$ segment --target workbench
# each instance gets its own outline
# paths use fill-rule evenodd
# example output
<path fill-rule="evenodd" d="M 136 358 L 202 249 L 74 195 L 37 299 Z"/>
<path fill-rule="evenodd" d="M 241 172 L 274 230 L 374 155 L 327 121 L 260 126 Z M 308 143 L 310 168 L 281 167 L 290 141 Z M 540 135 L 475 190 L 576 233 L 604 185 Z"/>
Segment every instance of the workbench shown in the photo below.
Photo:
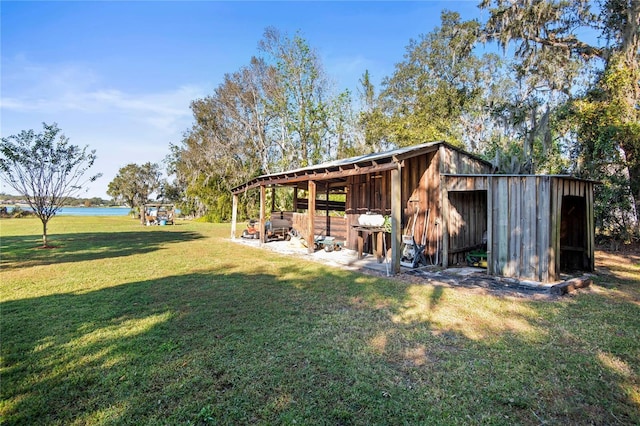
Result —
<path fill-rule="evenodd" d="M 352 227 L 357 233 L 357 247 L 358 259 L 362 259 L 363 257 L 364 240 L 370 235 L 372 235 L 373 252 L 376 256 L 378 263 L 382 263 L 386 255 L 384 252 L 385 241 L 384 241 L 386 230 L 386 228 L 381 226 L 373 226 L 353 225 Z"/>

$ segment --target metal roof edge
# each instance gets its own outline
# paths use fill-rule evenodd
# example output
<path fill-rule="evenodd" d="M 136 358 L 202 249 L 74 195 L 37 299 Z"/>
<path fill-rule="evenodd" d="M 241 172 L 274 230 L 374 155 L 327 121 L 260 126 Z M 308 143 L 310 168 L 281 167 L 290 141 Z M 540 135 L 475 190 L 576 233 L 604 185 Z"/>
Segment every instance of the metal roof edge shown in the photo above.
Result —
<path fill-rule="evenodd" d="M 356 165 L 360 163 L 390 159 L 394 162 L 396 158 L 403 159 L 411 158 L 423 154 L 425 149 L 443 145 L 454 150 L 492 167 L 494 166 L 488 161 L 483 159 L 479 156 L 471 153 L 444 140 L 427 142 L 420 144 L 397 148 L 383 152 L 367 154 L 329 161 L 315 165 L 258 176 L 246 182 L 231 189 L 231 192 L 235 194 L 256 186 L 258 182 L 265 181 L 290 174 L 305 173 L 311 173 L 315 171 L 328 168 L 341 167 Z M 415 155 L 411 154 L 415 151 Z"/>
<path fill-rule="evenodd" d="M 600 182 L 595 180 L 582 178 L 575 176 L 570 175 L 554 174 L 505 174 L 501 173 L 469 174 L 447 173 L 442 173 L 443 176 L 466 177 L 546 177 L 567 179 L 576 180 L 595 183 L 599 184 Z"/>

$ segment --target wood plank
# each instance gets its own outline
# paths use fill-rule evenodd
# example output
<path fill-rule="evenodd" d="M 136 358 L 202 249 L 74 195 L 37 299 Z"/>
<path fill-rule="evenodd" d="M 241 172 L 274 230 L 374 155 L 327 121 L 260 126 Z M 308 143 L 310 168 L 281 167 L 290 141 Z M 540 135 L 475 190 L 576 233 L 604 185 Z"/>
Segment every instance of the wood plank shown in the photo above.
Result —
<path fill-rule="evenodd" d="M 274 176 L 257 178 L 233 189 L 232 193 L 239 194 L 251 189 L 256 188 L 262 185 L 274 185 L 285 184 L 289 185 L 294 183 L 305 182 L 312 180 L 320 181 L 334 179 L 345 179 L 350 176 L 387 171 L 396 167 L 394 162 L 387 162 L 351 168 L 319 170 L 303 172 L 299 174 L 285 175 L 285 174 Z"/>
<path fill-rule="evenodd" d="M 590 271 L 595 271 L 595 225 L 594 212 L 593 183 L 585 183 L 585 194 L 587 214 L 587 252 L 589 257 L 590 267 Z"/>
<path fill-rule="evenodd" d="M 524 178 L 523 203 L 523 219 L 522 252 L 523 266 L 521 272 L 521 277 L 526 279 L 535 280 L 537 276 L 537 272 L 539 265 L 538 256 L 536 251 L 537 239 L 537 209 L 536 194 L 537 190 L 535 177 L 529 176 Z"/>
<path fill-rule="evenodd" d="M 549 267 L 549 273 L 548 280 L 550 281 L 555 280 L 558 275 L 559 264 L 558 259 L 560 255 L 559 250 L 559 235 L 560 221 L 557 213 L 561 206 L 560 200 L 563 192 L 563 182 L 556 179 L 551 179 L 550 190 L 550 234 Z"/>
<path fill-rule="evenodd" d="M 267 242 L 267 236 L 265 231 L 266 217 L 266 209 L 265 205 L 266 201 L 266 188 L 263 184 L 260 187 L 260 201 L 259 220 L 259 224 L 260 240 L 261 244 Z"/>
<path fill-rule="evenodd" d="M 537 234 L 537 250 L 539 262 L 538 275 L 538 280 L 545 282 L 550 281 L 549 276 L 549 272 L 551 252 L 550 240 L 551 226 L 551 207 L 550 202 L 551 198 L 550 189 L 550 181 L 548 177 L 536 177 L 538 190 L 537 193 L 537 221 L 538 225 Z"/>
<path fill-rule="evenodd" d="M 389 214 L 390 197 L 389 186 L 389 173 L 385 172 L 382 177 L 381 182 L 381 189 L 382 196 L 381 203 L 380 207 L 383 215 Z"/>
<path fill-rule="evenodd" d="M 518 277 L 520 270 L 521 248 L 520 244 L 521 240 L 520 207 L 520 197 L 521 191 L 520 184 L 520 178 L 516 177 L 513 177 L 509 179 L 509 234 L 509 245 L 508 264 L 507 262 L 508 272 L 507 276 L 512 277 Z"/>
<path fill-rule="evenodd" d="M 403 207 L 401 190 L 402 184 L 401 180 L 402 172 L 402 167 L 398 164 L 396 168 L 391 171 L 391 221 L 392 225 L 391 240 L 392 255 L 391 264 L 391 269 L 394 274 L 400 273 L 400 269 L 402 233 L 402 207 Z"/>
<path fill-rule="evenodd" d="M 231 239 L 235 239 L 236 237 L 236 228 L 237 218 L 238 202 L 238 198 L 239 198 L 237 194 L 233 194 L 232 199 L 232 210 L 231 231 Z"/>
<path fill-rule="evenodd" d="M 448 162 L 446 157 L 446 153 L 445 146 L 441 145 L 438 150 L 438 173 L 441 174 L 446 173 L 450 173 L 450 171 L 448 167 Z"/>
<path fill-rule="evenodd" d="M 560 248 L 561 242 L 561 233 L 562 211 L 562 205 L 564 194 L 565 192 L 557 191 L 556 195 L 556 199 L 557 207 L 553 213 L 556 219 L 555 238 L 554 250 L 555 256 L 555 276 L 551 277 L 552 280 L 557 280 L 560 278 L 561 266 L 561 252 Z M 563 180 L 565 179 L 555 178 L 556 182 L 558 180 Z"/>
<path fill-rule="evenodd" d="M 497 211 L 497 266 L 496 270 L 501 276 L 509 273 L 508 267 L 509 255 L 509 204 L 508 179 L 506 176 L 501 178 L 497 179 L 496 201 L 498 210 Z"/>
<path fill-rule="evenodd" d="M 487 177 L 487 191 L 486 195 L 487 201 L 487 214 L 486 218 L 487 224 L 487 271 L 489 275 L 494 275 L 496 272 L 493 262 L 494 253 L 493 246 L 494 237 L 493 236 L 493 222 L 494 224 L 493 215 L 493 192 L 492 188 L 493 184 L 493 177 Z"/>
<path fill-rule="evenodd" d="M 308 208 L 307 243 L 308 252 L 312 254 L 315 250 L 313 241 L 314 241 L 315 222 L 316 186 L 316 182 L 311 179 L 308 183 Z"/>
<path fill-rule="evenodd" d="M 448 252 L 450 241 L 450 233 L 451 209 L 448 191 L 444 187 L 442 190 L 442 235 L 442 267 L 447 269 L 449 260 L 448 258 L 449 254 Z"/>

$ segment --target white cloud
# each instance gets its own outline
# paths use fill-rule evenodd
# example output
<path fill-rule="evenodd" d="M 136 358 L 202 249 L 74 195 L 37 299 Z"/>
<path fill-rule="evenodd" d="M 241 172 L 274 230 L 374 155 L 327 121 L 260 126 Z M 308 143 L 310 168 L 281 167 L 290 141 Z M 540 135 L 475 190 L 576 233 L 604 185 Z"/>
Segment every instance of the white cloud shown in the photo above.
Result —
<path fill-rule="evenodd" d="M 80 66 L 74 68 L 69 65 L 47 68 L 30 65 L 22 68 L 24 72 L 19 74 L 16 70 L 3 77 L 3 95 L 0 101 L 0 108 L 5 112 L 14 112 L 45 115 L 53 113 L 73 112 L 128 117 L 143 124 L 154 126 L 163 131 L 174 130 L 176 125 L 190 117 L 189 105 L 192 100 L 204 95 L 204 88 L 194 85 L 185 85 L 150 93 L 128 93 L 117 89 L 101 87 L 102 83 L 95 73 Z"/>
<path fill-rule="evenodd" d="M 40 130 L 42 122 L 57 122 L 65 135 L 69 137 L 72 143 L 82 146 L 87 145 L 96 151 L 98 159 L 90 172 L 95 173 L 101 172 L 104 176 L 89 187 L 89 195 L 106 198 L 106 188 L 121 167 L 129 163 L 161 162 L 168 153 L 169 143 L 179 143 L 182 134 L 190 125 L 192 120 L 189 105 L 192 100 L 206 95 L 205 85 L 185 84 L 158 89 L 138 90 L 134 93 L 109 86 L 97 72 L 82 64 L 65 64 L 46 67 L 27 62 L 23 57 L 9 62 L 3 60 L 2 95 L 0 106 L 2 121 L 2 137 L 28 129 Z"/>

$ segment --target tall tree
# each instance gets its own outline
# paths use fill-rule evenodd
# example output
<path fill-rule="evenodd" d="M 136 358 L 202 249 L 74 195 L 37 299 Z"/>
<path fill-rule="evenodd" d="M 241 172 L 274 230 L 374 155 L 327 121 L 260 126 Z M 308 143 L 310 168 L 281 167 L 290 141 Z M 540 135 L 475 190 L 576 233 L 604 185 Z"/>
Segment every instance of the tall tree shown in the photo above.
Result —
<path fill-rule="evenodd" d="M 479 6 L 491 12 L 483 31 L 484 40 L 495 41 L 506 50 L 510 44 L 515 44 L 512 74 L 518 86 L 500 103 L 498 113 L 503 122 L 515 132 L 509 143 L 517 145 L 517 154 L 508 171 L 529 173 L 540 172 L 557 172 L 561 170 L 560 135 L 554 133 L 552 124 L 555 110 L 567 100 L 575 88 L 586 61 L 597 56 L 599 49 L 580 41 L 575 34 L 576 28 L 595 22 L 588 1 L 561 1 L 518 0 L 509 2 L 501 0 L 483 0 Z"/>
<path fill-rule="evenodd" d="M 43 132 L 36 134 L 32 129 L 2 139 L 0 145 L 0 177 L 22 196 L 42 222 L 43 234 L 42 233 L 43 247 L 48 247 L 47 227 L 49 222 L 68 201 L 79 193 L 84 185 L 98 178 L 100 174 L 94 175 L 87 178 L 85 174 L 95 161 L 95 150 L 87 151 L 88 147 L 81 148 L 69 143 L 69 139 L 62 134 L 56 123 L 50 125 L 43 122 Z"/>
<path fill-rule="evenodd" d="M 351 153 L 358 142 L 353 138 L 354 116 L 348 91 L 334 97 L 317 54 L 298 33 L 292 38 L 269 27 L 259 45 L 262 58 L 252 58 L 249 65 L 225 76 L 223 82 L 207 97 L 193 101 L 191 107 L 195 122 L 185 134 L 181 146 L 175 148 L 173 164 L 179 180 L 185 188 L 186 202 L 197 215 L 206 215 L 210 221 L 228 220 L 231 204 L 230 189 L 256 176 L 306 165 Z M 252 214 L 257 200 L 249 194 L 240 202 L 241 214 Z"/>
<path fill-rule="evenodd" d="M 144 218 L 144 213 L 142 210 L 142 206 L 149 201 L 150 196 L 160 188 L 160 184 L 161 172 L 158 164 L 148 162 L 142 165 L 131 163 L 119 169 L 118 173 L 110 183 L 109 182 L 107 193 L 117 201 L 124 202 L 133 209 L 137 208 L 142 221 Z"/>
<path fill-rule="evenodd" d="M 363 148 L 361 154 L 386 151 L 390 148 L 385 136 L 384 128 L 386 120 L 381 108 L 378 107 L 378 98 L 376 94 L 376 90 L 369 72 L 367 69 L 359 80 L 358 90 L 360 98 L 360 104 L 358 122 L 360 127 L 359 131 L 363 140 L 362 144 Z"/>
<path fill-rule="evenodd" d="M 578 99 L 570 99 L 573 123 L 570 128 L 578 137 L 574 151 L 583 167 L 579 172 L 596 179 L 611 174 L 611 167 L 622 165 L 628 178 L 617 181 L 618 192 L 631 194 L 635 208 L 625 214 L 635 215 L 635 231 L 639 234 L 640 189 L 640 135 L 638 131 L 640 96 L 639 60 L 640 36 L 640 0 L 602 0 L 598 2 L 599 14 L 591 11 L 592 2 L 587 0 L 570 1 L 566 0 L 482 0 L 480 7 L 489 10 L 490 16 L 485 29 L 487 39 L 496 41 L 505 48 L 513 44 L 522 70 L 532 76 L 554 83 L 562 80 L 557 77 L 576 76 L 571 68 L 581 61 L 601 66 L 602 70 Z M 580 37 L 587 30 L 598 33 L 598 40 L 604 40 L 605 44 L 601 46 Z M 610 200 L 599 199 L 602 209 L 611 208 Z M 599 111 L 598 119 L 594 119 L 593 111 Z M 534 79 L 528 85 L 536 84 Z M 614 198 L 624 199 L 623 195 Z"/>
<path fill-rule="evenodd" d="M 483 108 L 485 92 L 489 87 L 490 68 L 497 59 L 491 55 L 477 56 L 473 50 L 478 40 L 480 25 L 477 21 L 462 21 L 459 14 L 455 12 L 444 11 L 441 16 L 441 25 L 428 34 L 410 42 L 402 62 L 397 64 L 394 74 L 382 82 L 383 89 L 379 97 L 377 105 L 385 119 L 381 120 L 373 114 L 369 125 L 376 125 L 378 129 L 368 129 L 369 134 L 383 135 L 390 142 L 402 146 L 433 140 L 446 140 L 456 144 L 474 143 L 467 138 L 471 133 L 464 130 L 476 110 Z"/>
<path fill-rule="evenodd" d="M 278 124 L 272 129 L 277 136 L 274 140 L 280 145 L 281 161 L 280 169 L 294 168 L 320 162 L 329 156 L 329 148 L 325 145 L 328 129 L 330 93 L 328 80 L 325 75 L 318 55 L 298 32 L 292 38 L 271 27 L 266 29 L 263 38 L 259 44 L 261 52 L 265 54 L 267 61 L 273 63 L 276 70 L 276 89 L 270 104 L 271 109 L 278 119 Z"/>
<path fill-rule="evenodd" d="M 216 221 L 227 219 L 230 203 L 230 190 L 235 186 L 263 172 L 269 173 L 273 166 L 271 158 L 275 150 L 269 129 L 273 120 L 273 116 L 267 105 L 267 100 L 272 97 L 274 69 L 261 59 L 253 58 L 249 66 L 241 68 L 238 72 L 225 75 L 223 83 L 215 89 L 212 95 L 193 101 L 191 105 L 194 121 L 191 129 L 185 133 L 181 147 L 176 148 L 174 163 L 179 177 L 186 187 L 185 193 L 191 210 L 198 216 L 208 214 L 210 219 Z"/>

